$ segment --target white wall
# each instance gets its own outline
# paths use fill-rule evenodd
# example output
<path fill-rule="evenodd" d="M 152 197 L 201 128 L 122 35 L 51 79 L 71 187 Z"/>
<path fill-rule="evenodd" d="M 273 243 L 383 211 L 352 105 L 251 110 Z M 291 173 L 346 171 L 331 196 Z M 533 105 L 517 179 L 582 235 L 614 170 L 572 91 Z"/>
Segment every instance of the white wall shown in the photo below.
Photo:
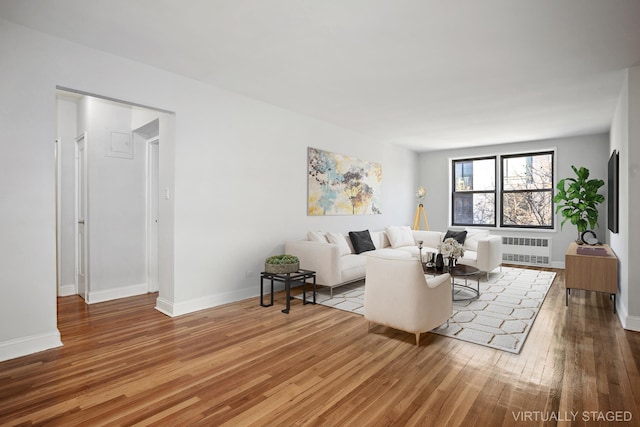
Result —
<path fill-rule="evenodd" d="M 284 240 L 304 238 L 307 231 L 320 229 L 344 232 L 351 230 L 380 229 L 391 223 L 410 224 L 415 171 L 415 154 L 407 150 L 375 143 L 360 135 L 268 105 L 252 101 L 212 88 L 198 87 L 198 92 L 186 92 L 193 114 L 176 114 L 179 138 L 184 145 L 176 145 L 176 227 L 175 298 L 177 305 L 172 311 L 179 313 L 200 307 L 248 297 L 256 294 L 257 277 L 246 277 L 263 270 L 264 257 L 283 252 Z M 358 216 L 306 217 L 307 179 L 307 145 L 381 163 L 383 167 L 383 216 Z"/>
<path fill-rule="evenodd" d="M 160 285 L 159 309 L 174 315 L 258 294 L 258 277 L 246 277 L 261 270 L 265 256 L 283 251 L 284 240 L 302 238 L 311 228 L 346 232 L 355 229 L 380 229 L 389 224 L 410 224 L 413 216 L 417 166 L 415 153 L 376 141 L 335 126 L 144 65 L 58 39 L 0 20 L 0 55 L 6 65 L 0 68 L 0 140 L 9 156 L 0 158 L 3 207 L 0 211 L 0 259 L 4 294 L 0 302 L 0 360 L 57 345 L 56 306 L 54 167 L 53 140 L 56 136 L 56 85 L 175 112 L 175 116 L 160 123 L 160 133 L 175 134 L 175 144 L 161 145 L 161 188 L 169 188 L 171 199 L 162 201 L 161 216 L 171 231 L 160 236 L 175 262 L 161 264 L 161 275 L 169 279 Z M 312 146 L 383 164 L 383 216 L 306 217 L 306 146 Z M 26 340 L 33 345 L 18 345 Z"/>
<path fill-rule="evenodd" d="M 32 39 L 22 43 L 28 34 L 0 20 L 0 57 L 4 58 L 0 71 L 0 142 L 3 154 L 0 158 L 0 193 L 2 197 L 0 213 L 0 265 L 3 296 L 0 300 L 0 360 L 18 356 L 60 345 L 60 338 L 56 326 L 55 200 L 54 175 L 55 103 L 54 88 L 50 78 L 42 78 L 44 71 L 50 68 L 52 57 L 41 56 L 36 53 L 46 47 Z"/>
<path fill-rule="evenodd" d="M 134 140 L 132 136 L 132 112 L 130 107 L 90 97 L 83 105 L 88 110 L 86 128 L 78 131 L 86 131 L 88 185 L 87 194 L 88 202 L 86 223 L 89 239 L 89 250 L 88 301 L 93 302 L 146 292 L 146 232 L 145 228 L 146 196 L 145 172 L 146 166 L 146 148 L 143 142 Z M 117 156 L 122 154 L 110 148 L 112 132 L 126 134 L 133 149 L 132 158 Z"/>
<path fill-rule="evenodd" d="M 634 242 L 640 241 L 640 220 L 636 213 L 640 211 L 640 197 L 637 190 L 640 186 L 640 119 L 640 67 L 635 67 L 627 70 L 627 74 L 612 123 L 610 144 L 611 150 L 619 150 L 620 157 L 619 178 L 619 233 L 609 233 L 612 248 L 616 253 L 619 259 L 619 287 L 618 314 L 624 328 L 640 332 L 640 265 L 635 261 L 640 259 L 640 249 Z"/>
<path fill-rule="evenodd" d="M 628 159 L 629 189 L 628 195 L 629 203 L 629 241 L 634 243 L 629 245 L 629 259 L 635 261 L 640 260 L 640 246 L 636 243 L 640 242 L 640 219 L 637 214 L 640 210 L 640 163 L 640 66 L 628 69 L 629 89 L 629 155 Z M 628 273 L 629 299 L 629 315 L 634 319 L 627 324 L 632 330 L 640 331 L 640 266 L 638 262 L 627 263 L 629 269 Z"/>
<path fill-rule="evenodd" d="M 436 151 L 419 154 L 419 184 L 427 187 L 427 195 L 424 202 L 426 212 L 431 230 L 446 230 L 450 225 L 450 159 L 527 152 L 556 149 L 555 165 L 556 169 L 556 179 L 576 176 L 571 169 L 571 165 L 587 167 L 590 171 L 590 178 L 598 178 L 607 181 L 607 167 L 609 156 L 609 138 L 607 134 L 600 134 L 575 137 L 488 146 L 465 149 Z M 564 269 L 564 255 L 570 242 L 577 238 L 577 229 L 568 222 L 560 229 L 561 215 L 555 215 L 556 227 L 555 231 L 503 229 L 495 229 L 494 233 L 507 236 L 530 235 L 552 238 L 552 266 Z M 606 203 L 600 206 L 599 226 L 594 230 L 601 241 L 606 238 L 607 210 Z M 599 191 L 606 196 L 607 184 Z"/>

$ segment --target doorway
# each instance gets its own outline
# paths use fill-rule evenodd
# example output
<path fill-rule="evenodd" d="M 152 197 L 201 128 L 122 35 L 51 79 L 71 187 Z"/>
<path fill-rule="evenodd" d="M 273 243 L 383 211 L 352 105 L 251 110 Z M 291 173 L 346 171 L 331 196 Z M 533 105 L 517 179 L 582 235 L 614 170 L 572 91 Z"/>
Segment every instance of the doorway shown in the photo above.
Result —
<path fill-rule="evenodd" d="M 57 93 L 58 135 L 56 147 L 57 161 L 60 166 L 56 172 L 60 190 L 57 202 L 58 296 L 80 295 L 88 304 L 152 292 L 163 292 L 161 283 L 166 283 L 165 293 L 172 284 L 170 280 L 163 282 L 159 259 L 172 262 L 172 236 L 161 237 L 172 231 L 172 224 L 167 222 L 163 228 L 161 211 L 165 209 L 172 213 L 172 201 L 161 199 L 161 183 L 173 183 L 163 178 L 163 167 L 161 163 L 160 126 L 164 123 L 167 140 L 173 142 L 173 117 L 170 113 L 81 93 L 59 89 Z M 160 247 L 162 241 L 166 249 Z"/>

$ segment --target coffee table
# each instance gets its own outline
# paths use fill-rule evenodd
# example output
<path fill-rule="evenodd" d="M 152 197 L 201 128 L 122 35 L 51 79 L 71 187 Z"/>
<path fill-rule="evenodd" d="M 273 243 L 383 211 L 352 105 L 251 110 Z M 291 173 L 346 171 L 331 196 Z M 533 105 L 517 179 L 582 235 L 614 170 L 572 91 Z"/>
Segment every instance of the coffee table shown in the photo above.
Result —
<path fill-rule="evenodd" d="M 465 301 L 479 298 L 480 294 L 479 284 L 480 274 L 480 270 L 472 266 L 461 264 L 459 264 L 452 268 L 445 266 L 442 271 L 437 271 L 434 267 L 423 265 L 424 274 L 438 275 L 448 273 L 451 275 L 452 291 L 452 301 Z M 476 287 L 469 285 L 468 280 L 473 278 L 475 275 Z M 464 283 L 456 283 L 455 278 L 464 279 Z M 456 295 L 456 290 L 460 291 L 465 295 Z"/>

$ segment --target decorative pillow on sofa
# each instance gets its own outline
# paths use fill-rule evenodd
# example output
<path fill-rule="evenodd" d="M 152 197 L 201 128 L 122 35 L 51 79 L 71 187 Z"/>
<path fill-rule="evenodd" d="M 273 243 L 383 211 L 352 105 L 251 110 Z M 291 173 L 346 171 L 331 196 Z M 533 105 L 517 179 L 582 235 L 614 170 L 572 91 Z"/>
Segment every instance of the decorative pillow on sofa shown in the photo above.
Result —
<path fill-rule="evenodd" d="M 466 228 L 467 234 L 466 239 L 464 245 L 465 249 L 471 250 L 476 252 L 478 248 L 478 241 L 482 239 L 490 236 L 489 230 L 481 229 L 476 229 Z"/>
<path fill-rule="evenodd" d="M 349 232 L 349 236 L 355 253 L 359 254 L 363 252 L 375 250 L 376 248 L 372 240 L 369 230 L 362 230 L 364 231 Z"/>
<path fill-rule="evenodd" d="M 341 255 L 347 255 L 352 253 L 351 249 L 348 244 L 345 236 L 339 233 L 327 232 L 326 236 L 330 244 L 331 243 L 339 245 Z"/>
<path fill-rule="evenodd" d="M 448 230 L 443 239 L 443 241 L 447 239 L 448 238 L 453 238 L 457 241 L 462 245 L 464 245 L 467 234 L 467 231 L 458 231 Z"/>
<path fill-rule="evenodd" d="M 385 230 L 392 248 L 397 248 L 407 246 L 412 246 L 416 245 L 412 232 L 409 226 L 388 226 Z"/>
<path fill-rule="evenodd" d="M 323 243 L 329 243 L 324 233 L 319 231 L 309 231 L 307 235 L 308 240 L 311 241 Z"/>

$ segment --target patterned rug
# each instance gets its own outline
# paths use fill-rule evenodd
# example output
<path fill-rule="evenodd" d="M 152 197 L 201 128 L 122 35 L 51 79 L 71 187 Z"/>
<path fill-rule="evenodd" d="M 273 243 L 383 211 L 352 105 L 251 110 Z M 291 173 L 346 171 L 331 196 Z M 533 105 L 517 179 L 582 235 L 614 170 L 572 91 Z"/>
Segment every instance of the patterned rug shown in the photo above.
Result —
<path fill-rule="evenodd" d="M 445 324 L 433 330 L 434 333 L 514 353 L 519 353 L 526 339 L 541 306 L 555 277 L 555 273 L 550 272 L 509 267 L 503 267 L 501 272 L 499 268 L 490 273 L 488 281 L 484 274 L 480 279 L 480 298 L 467 301 L 453 301 L 453 313 L 448 326 Z M 329 289 L 319 287 L 316 296 L 318 304 L 364 315 L 364 280 L 335 288 L 331 299 Z M 456 287 L 456 297 L 466 297 L 468 291 Z M 469 284 L 475 287 L 476 281 L 470 279 Z M 313 297 L 309 291 L 307 298 Z M 302 298 L 302 294 L 295 297 Z"/>

